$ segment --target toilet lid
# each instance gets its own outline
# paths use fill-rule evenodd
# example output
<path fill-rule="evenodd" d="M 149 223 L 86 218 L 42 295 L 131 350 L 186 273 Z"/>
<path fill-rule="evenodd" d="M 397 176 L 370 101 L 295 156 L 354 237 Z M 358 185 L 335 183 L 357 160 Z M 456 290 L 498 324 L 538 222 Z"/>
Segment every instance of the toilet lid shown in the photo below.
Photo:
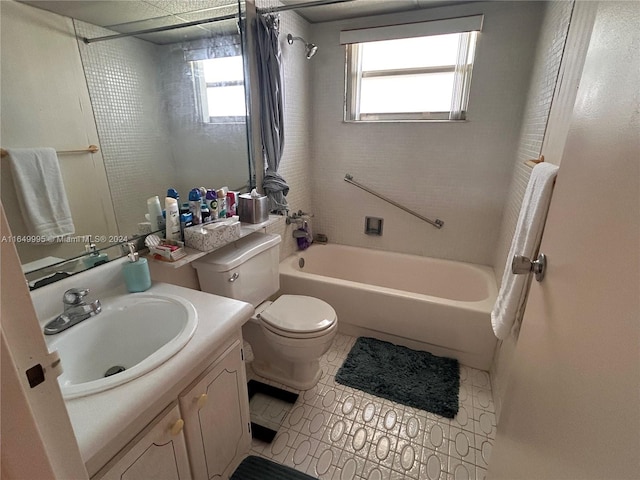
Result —
<path fill-rule="evenodd" d="M 282 331 L 296 333 L 311 333 L 325 330 L 332 326 L 336 320 L 336 314 L 334 309 L 330 305 L 323 301 L 313 297 L 298 295 L 282 295 L 274 302 L 263 311 L 259 315 L 262 320 L 270 326 Z"/>

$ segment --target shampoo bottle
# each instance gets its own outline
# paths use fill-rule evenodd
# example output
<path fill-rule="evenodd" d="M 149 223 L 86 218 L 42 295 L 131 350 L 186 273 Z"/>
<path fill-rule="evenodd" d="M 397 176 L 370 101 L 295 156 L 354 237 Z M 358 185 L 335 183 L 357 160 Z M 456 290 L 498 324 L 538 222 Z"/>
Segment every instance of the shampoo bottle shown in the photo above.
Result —
<path fill-rule="evenodd" d="M 166 231 L 165 238 L 168 240 L 174 240 L 179 241 L 181 236 L 180 231 L 180 224 L 178 203 L 176 199 L 169 197 L 165 198 L 166 222 Z"/>
<path fill-rule="evenodd" d="M 128 262 L 123 265 L 123 273 L 127 290 L 132 293 L 145 291 L 151 287 L 151 280 L 148 264 L 146 258 L 139 258 L 138 254 L 135 250 L 135 245 L 129 242 L 128 247 L 130 252 L 128 255 Z"/>

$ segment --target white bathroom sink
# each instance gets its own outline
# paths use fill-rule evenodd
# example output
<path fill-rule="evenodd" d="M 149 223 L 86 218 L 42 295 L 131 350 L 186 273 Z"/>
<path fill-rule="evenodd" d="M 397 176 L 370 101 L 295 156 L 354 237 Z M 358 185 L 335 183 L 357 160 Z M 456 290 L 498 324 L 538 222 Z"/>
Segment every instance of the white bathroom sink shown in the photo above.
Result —
<path fill-rule="evenodd" d="M 137 293 L 101 299 L 102 312 L 56 335 L 46 336 L 49 351 L 57 350 L 62 362 L 63 374 L 58 378 L 64 398 L 74 398 L 97 393 L 117 386 L 139 377 L 157 367 L 174 355 L 189 342 L 195 331 L 198 320 L 196 310 L 191 303 L 177 296 L 162 294 Z M 124 366 L 124 370 L 106 377 L 108 371 L 121 370 Z"/>

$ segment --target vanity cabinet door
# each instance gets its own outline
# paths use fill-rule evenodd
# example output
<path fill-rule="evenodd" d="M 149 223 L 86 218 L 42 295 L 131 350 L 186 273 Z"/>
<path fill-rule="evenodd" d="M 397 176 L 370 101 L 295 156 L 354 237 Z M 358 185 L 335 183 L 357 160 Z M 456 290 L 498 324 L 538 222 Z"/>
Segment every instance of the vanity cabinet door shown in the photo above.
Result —
<path fill-rule="evenodd" d="M 174 404 L 167 409 L 112 460 L 95 475 L 91 480 L 139 480 L 143 479 L 166 480 L 189 480 L 191 476 L 183 431 L 183 421 L 178 406 Z"/>
<path fill-rule="evenodd" d="M 250 448 L 251 437 L 248 398 L 241 339 L 231 345 L 207 370 L 201 377 L 197 380 L 179 397 L 180 407 L 185 419 L 185 432 L 192 472 L 194 480 L 227 479 Z"/>

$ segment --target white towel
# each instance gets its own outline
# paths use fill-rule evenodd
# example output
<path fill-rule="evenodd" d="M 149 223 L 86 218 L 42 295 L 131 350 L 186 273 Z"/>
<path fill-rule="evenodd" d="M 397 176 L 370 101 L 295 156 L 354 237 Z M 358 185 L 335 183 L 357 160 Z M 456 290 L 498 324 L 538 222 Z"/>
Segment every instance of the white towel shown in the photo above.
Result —
<path fill-rule="evenodd" d="M 517 326 L 526 298 L 526 289 L 529 284 L 529 275 L 516 275 L 511 272 L 511 263 L 514 255 L 521 255 L 533 259 L 539 247 L 558 167 L 548 163 L 539 163 L 533 169 L 525 193 L 510 250 L 507 259 L 500 290 L 491 315 L 492 327 L 497 338 L 502 339 L 507 338 L 512 329 L 517 332 Z"/>
<path fill-rule="evenodd" d="M 58 238 L 74 234 L 75 230 L 64 186 L 56 152 L 53 148 L 24 148 L 22 149 L 8 149 L 10 165 L 21 212 L 28 230 L 29 235 L 43 237 L 48 242 L 53 242 Z"/>

